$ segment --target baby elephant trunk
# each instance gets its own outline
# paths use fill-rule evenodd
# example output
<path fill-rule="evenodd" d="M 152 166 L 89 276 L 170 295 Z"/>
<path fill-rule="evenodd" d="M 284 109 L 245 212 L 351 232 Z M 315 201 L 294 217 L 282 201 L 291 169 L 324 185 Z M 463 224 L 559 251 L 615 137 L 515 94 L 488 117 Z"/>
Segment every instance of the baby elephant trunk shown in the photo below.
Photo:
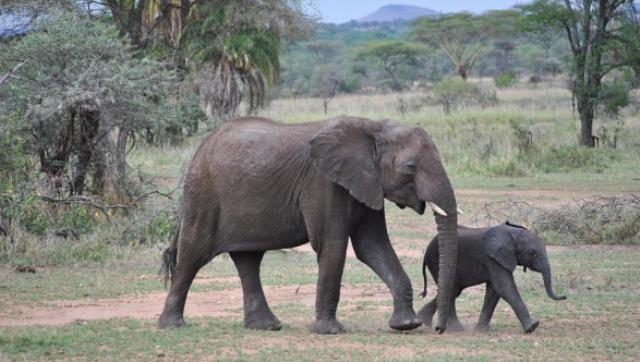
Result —
<path fill-rule="evenodd" d="M 553 300 L 557 301 L 566 299 L 566 296 L 562 295 L 559 296 L 554 293 L 552 286 L 552 280 L 550 267 L 547 265 L 545 268 L 541 269 L 543 276 L 544 284 L 546 291 L 547 295 Z"/>

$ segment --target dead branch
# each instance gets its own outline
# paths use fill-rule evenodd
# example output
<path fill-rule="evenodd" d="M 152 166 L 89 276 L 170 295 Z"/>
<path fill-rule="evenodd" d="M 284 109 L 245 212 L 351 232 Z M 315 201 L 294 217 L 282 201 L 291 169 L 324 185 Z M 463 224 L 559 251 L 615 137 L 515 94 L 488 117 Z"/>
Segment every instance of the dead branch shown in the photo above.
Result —
<path fill-rule="evenodd" d="M 108 211 L 112 209 L 129 209 L 138 206 L 141 201 L 152 195 L 157 195 L 165 197 L 173 201 L 172 195 L 173 191 L 169 193 L 164 193 L 157 190 L 154 190 L 135 197 L 131 202 L 124 204 L 102 204 L 88 197 L 80 196 L 72 196 L 63 199 L 50 197 L 45 195 L 36 195 L 36 197 L 43 201 L 51 203 L 70 205 L 71 204 L 84 204 L 92 207 L 101 212 L 110 223 L 111 219 Z"/>
<path fill-rule="evenodd" d="M 1 77 L 0 78 L 0 85 L 4 83 L 7 79 L 11 78 L 20 79 L 19 77 L 15 76 L 15 74 L 19 69 L 21 67 L 29 60 L 28 58 L 23 61 L 17 65 L 7 73 Z"/>

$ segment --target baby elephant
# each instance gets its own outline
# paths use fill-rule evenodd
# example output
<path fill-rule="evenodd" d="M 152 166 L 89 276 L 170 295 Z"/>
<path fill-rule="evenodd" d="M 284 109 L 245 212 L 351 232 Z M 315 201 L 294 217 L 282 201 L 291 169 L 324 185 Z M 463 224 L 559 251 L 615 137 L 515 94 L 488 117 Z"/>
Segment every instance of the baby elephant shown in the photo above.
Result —
<path fill-rule="evenodd" d="M 486 283 L 486 289 L 483 307 L 475 330 L 488 331 L 490 321 L 500 298 L 506 300 L 512 308 L 520 321 L 526 334 L 532 332 L 538 327 L 539 322 L 530 318 L 528 310 L 520 296 L 512 274 L 517 265 L 522 265 L 525 272 L 527 268 L 542 273 L 547 295 L 554 300 L 564 300 L 566 296 L 557 296 L 552 289 L 551 270 L 544 245 L 535 235 L 523 227 L 508 222 L 491 228 L 470 228 L 458 226 L 458 252 L 456 276 L 450 305 L 447 330 L 464 330 L 456 315 L 455 300 L 462 290 L 471 286 Z M 436 282 L 438 280 L 439 264 L 438 237 L 436 236 L 429 245 L 424 256 L 423 266 L 424 288 L 422 295 L 426 296 L 426 266 Z M 430 326 L 438 304 L 435 298 L 423 307 L 418 314 L 425 326 Z"/>

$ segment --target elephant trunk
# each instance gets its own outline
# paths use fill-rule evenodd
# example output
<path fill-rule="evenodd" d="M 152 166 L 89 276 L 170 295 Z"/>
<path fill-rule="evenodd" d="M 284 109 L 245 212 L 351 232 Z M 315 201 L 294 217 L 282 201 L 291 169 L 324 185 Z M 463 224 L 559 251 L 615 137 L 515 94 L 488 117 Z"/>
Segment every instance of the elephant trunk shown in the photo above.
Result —
<path fill-rule="evenodd" d="M 446 329 L 453 286 L 456 273 L 457 251 L 458 247 L 457 234 L 457 218 L 458 210 L 456 200 L 452 186 L 445 170 L 439 158 L 434 158 L 429 163 L 429 173 L 420 173 L 416 175 L 416 189 L 418 198 L 428 204 L 434 212 L 438 235 L 439 267 L 437 286 L 437 304 L 438 322 L 436 326 L 436 332 L 443 333 Z"/>
<path fill-rule="evenodd" d="M 548 263 L 549 262 L 545 262 L 546 266 L 541 269 L 541 272 L 543 276 L 544 284 L 547 295 L 553 300 L 558 301 L 566 299 L 566 296 L 563 295 L 559 296 L 554 293 L 552 286 L 552 282 L 551 269 Z"/>
<path fill-rule="evenodd" d="M 456 207 L 448 208 L 448 216 L 444 216 L 436 215 L 436 219 L 439 242 L 439 267 L 437 296 L 438 320 L 435 330 L 442 334 L 446 329 L 449 312 L 449 305 L 452 298 L 452 290 L 456 272 L 457 254 L 458 245 L 457 240 L 457 218 Z"/>

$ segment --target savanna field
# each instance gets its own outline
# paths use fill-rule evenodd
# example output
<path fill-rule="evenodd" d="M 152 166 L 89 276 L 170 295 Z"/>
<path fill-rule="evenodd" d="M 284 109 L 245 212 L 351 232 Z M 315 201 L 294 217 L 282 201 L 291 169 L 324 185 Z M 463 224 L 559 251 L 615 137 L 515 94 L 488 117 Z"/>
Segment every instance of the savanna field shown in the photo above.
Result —
<path fill-rule="evenodd" d="M 490 332 L 483 334 L 472 332 L 483 302 L 484 286 L 471 288 L 462 293 L 456 306 L 467 331 L 440 335 L 424 327 L 408 332 L 393 331 L 386 325 L 392 310 L 392 298 L 382 281 L 349 250 L 343 280 L 338 316 L 348 332 L 336 336 L 314 335 L 308 330 L 313 321 L 317 272 L 316 256 L 309 246 L 266 253 L 261 272 L 266 298 L 284 326 L 280 332 L 250 331 L 242 327 L 242 294 L 236 270 L 227 254 L 216 258 L 198 273 L 188 297 L 185 314 L 187 327 L 175 330 L 158 330 L 155 323 L 166 296 L 163 281 L 157 278 L 162 250 L 170 243 L 181 193 L 182 177 L 195 149 L 206 133 L 202 131 L 179 145 L 157 147 L 140 144 L 131 151 L 128 162 L 158 194 L 149 195 L 137 209 L 100 211 L 86 205 L 65 205 L 39 212 L 35 203 L 23 210 L 31 227 L 47 229 L 47 220 L 67 210 L 65 224 L 86 227 L 77 237 L 64 238 L 46 231 L 39 236 L 16 237 L 16 242 L 3 246 L 4 265 L 0 267 L 0 360 L 365 360 L 637 360 L 640 355 L 640 134 L 639 95 L 632 93 L 632 103 L 615 118 L 598 118 L 593 131 L 600 138 L 601 146 L 593 149 L 576 147 L 579 122 L 571 107 L 571 94 L 561 82 L 533 84 L 523 81 L 512 87 L 496 90 L 491 80 L 472 80 L 497 94 L 490 105 L 458 105 L 447 114 L 439 104 L 422 101 L 430 94 L 417 92 L 370 95 L 337 95 L 330 103 L 325 116 L 321 98 L 274 99 L 258 114 L 287 123 L 319 120 L 345 114 L 378 119 L 387 118 L 425 128 L 437 145 L 464 214 L 458 220 L 466 226 L 488 226 L 509 220 L 533 229 L 545 240 L 553 270 L 555 290 L 569 299 L 555 303 L 546 296 L 540 274 L 517 269 L 514 274 L 522 297 L 540 326 L 533 334 L 524 334 L 511 308 L 503 300 L 498 304 Z M 430 279 L 427 299 L 420 299 L 422 254 L 435 233 L 435 221 L 387 202 L 385 207 L 392 244 L 413 284 L 415 310 L 420 308 L 435 295 L 435 283 Z M 15 270 L 27 266 L 35 267 L 34 273 Z"/>

